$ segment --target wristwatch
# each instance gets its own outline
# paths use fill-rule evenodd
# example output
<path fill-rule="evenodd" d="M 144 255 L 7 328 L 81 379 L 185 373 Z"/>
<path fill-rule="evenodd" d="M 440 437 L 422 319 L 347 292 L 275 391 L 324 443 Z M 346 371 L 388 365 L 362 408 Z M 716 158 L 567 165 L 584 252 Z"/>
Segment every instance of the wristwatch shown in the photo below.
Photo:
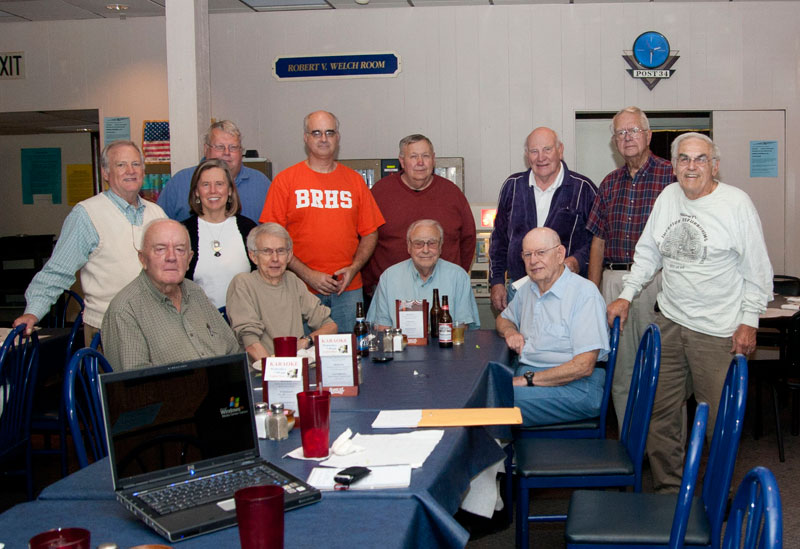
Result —
<path fill-rule="evenodd" d="M 527 382 L 527 386 L 531 387 L 535 386 L 533 381 L 535 372 L 531 371 L 526 371 L 523 375 Z"/>
<path fill-rule="evenodd" d="M 309 341 L 309 347 L 310 347 L 313 341 L 309 336 L 305 335 L 299 338 L 299 340 L 301 340 L 305 339 Z"/>

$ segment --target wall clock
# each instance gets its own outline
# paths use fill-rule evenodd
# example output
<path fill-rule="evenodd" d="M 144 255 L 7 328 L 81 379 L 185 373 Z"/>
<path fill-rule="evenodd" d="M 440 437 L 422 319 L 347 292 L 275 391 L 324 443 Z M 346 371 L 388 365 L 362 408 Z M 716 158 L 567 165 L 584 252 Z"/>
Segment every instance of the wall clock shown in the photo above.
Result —
<path fill-rule="evenodd" d="M 647 31 L 638 36 L 634 42 L 633 47 L 633 54 L 637 62 L 642 66 L 651 69 L 661 66 L 666 61 L 670 51 L 669 42 L 663 34 L 655 31 Z"/>

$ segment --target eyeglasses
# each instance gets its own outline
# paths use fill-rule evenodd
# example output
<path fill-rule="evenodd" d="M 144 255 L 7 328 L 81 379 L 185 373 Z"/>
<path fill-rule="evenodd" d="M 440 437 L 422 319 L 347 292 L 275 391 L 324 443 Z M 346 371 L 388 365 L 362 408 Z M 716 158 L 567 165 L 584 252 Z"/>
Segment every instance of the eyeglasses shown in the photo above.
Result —
<path fill-rule="evenodd" d="M 323 130 L 317 130 L 307 131 L 306 133 L 311 136 L 315 139 L 321 139 L 324 133 L 326 138 L 332 138 L 336 136 L 338 132 L 332 129 L 321 131 Z"/>
<path fill-rule="evenodd" d="M 529 261 L 533 255 L 539 260 L 543 259 L 548 252 L 559 247 L 559 244 L 550 248 L 541 250 L 532 251 L 525 251 L 521 253 L 523 260 Z"/>
<path fill-rule="evenodd" d="M 427 153 L 420 154 L 414 153 L 407 156 L 407 157 L 412 163 L 416 163 L 421 160 L 427 162 L 432 159 L 432 155 Z"/>
<path fill-rule="evenodd" d="M 414 240 L 410 242 L 412 246 L 415 250 L 422 250 L 426 246 L 432 250 L 437 250 L 440 245 L 440 240 Z"/>
<path fill-rule="evenodd" d="M 677 164 L 682 167 L 688 167 L 693 161 L 698 167 L 703 167 L 707 165 L 713 159 L 704 154 L 693 158 L 688 156 L 684 154 L 680 154 L 677 160 Z"/>
<path fill-rule="evenodd" d="M 637 127 L 632 127 L 634 128 L 614 130 L 614 134 L 617 139 L 623 139 L 627 136 L 630 135 L 631 138 L 636 138 L 639 134 L 648 131 Z"/>
<path fill-rule="evenodd" d="M 284 257 L 288 255 L 289 250 L 286 248 L 280 248 L 276 249 L 268 248 L 258 249 L 254 250 L 255 253 L 270 257 L 274 254 L 280 257 Z"/>
<path fill-rule="evenodd" d="M 119 170 L 126 170 L 130 167 L 134 169 L 139 169 L 142 167 L 142 163 L 139 161 L 126 162 L 124 161 L 119 161 L 114 163 L 114 167 Z"/>
<path fill-rule="evenodd" d="M 228 145 L 228 146 L 221 144 L 214 145 L 209 145 L 210 148 L 219 153 L 225 153 L 226 150 L 232 154 L 238 153 L 242 151 L 243 147 L 239 145 Z"/>

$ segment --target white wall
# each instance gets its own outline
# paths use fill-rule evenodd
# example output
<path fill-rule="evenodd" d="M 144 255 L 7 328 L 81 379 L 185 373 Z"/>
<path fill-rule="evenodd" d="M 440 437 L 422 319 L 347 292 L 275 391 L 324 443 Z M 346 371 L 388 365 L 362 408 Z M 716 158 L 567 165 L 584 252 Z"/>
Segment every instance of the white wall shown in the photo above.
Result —
<path fill-rule="evenodd" d="M 210 16 L 212 117 L 234 119 L 243 129 L 246 144 L 272 159 L 276 172 L 303 158 L 300 121 L 310 111 L 321 107 L 336 112 L 342 123 L 342 157 L 358 158 L 394 156 L 399 138 L 418 131 L 431 137 L 439 155 L 465 157 L 466 194 L 473 203 L 494 203 L 505 175 L 522 168 L 522 140 L 535 125 L 550 125 L 562 134 L 568 164 L 576 163 L 575 111 L 613 111 L 633 103 L 647 110 L 786 109 L 786 241 L 795 242 L 800 233 L 799 159 L 790 153 L 800 146 L 799 42 L 800 4 L 795 2 L 680 2 L 380 9 L 216 15 Z M 26 50 L 28 80 L 0 82 L 0 111 L 51 108 L 99 108 L 104 116 L 131 116 L 134 139 L 140 140 L 141 119 L 167 117 L 163 18 L 3 24 L 0 51 Z M 394 50 L 401 56 L 403 72 L 396 78 L 295 82 L 276 82 L 270 72 L 274 56 Z M 674 76 L 651 91 L 627 75 L 621 55 L 641 32 L 652 29 L 663 32 L 680 55 Z M 800 248 L 787 248 L 787 271 L 800 273 Z"/>

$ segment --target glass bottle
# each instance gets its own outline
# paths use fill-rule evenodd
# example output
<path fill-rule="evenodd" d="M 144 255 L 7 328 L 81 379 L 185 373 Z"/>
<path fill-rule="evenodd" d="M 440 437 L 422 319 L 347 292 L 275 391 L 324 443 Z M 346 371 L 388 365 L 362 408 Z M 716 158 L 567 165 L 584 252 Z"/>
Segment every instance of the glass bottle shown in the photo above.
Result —
<path fill-rule="evenodd" d="M 439 338 L 439 318 L 441 311 L 439 303 L 439 293 L 438 289 L 433 289 L 433 300 L 430 312 L 430 317 L 429 324 L 430 334 L 432 338 Z"/>
<path fill-rule="evenodd" d="M 267 435 L 270 440 L 282 440 L 288 438 L 288 421 L 284 413 L 284 405 L 281 403 L 275 403 L 271 405 L 271 413 L 267 421 Z"/>
<path fill-rule="evenodd" d="M 442 296 L 442 302 L 441 311 L 439 317 L 439 324 L 438 328 L 439 334 L 439 346 L 442 348 L 449 348 L 453 346 L 452 335 L 453 322 L 449 311 L 448 296 Z"/>
<path fill-rule="evenodd" d="M 366 324 L 362 301 L 357 303 L 356 321 L 353 330 L 356 337 L 357 351 L 359 356 L 366 357 L 369 355 L 369 344 L 368 335 L 369 331 Z"/>

